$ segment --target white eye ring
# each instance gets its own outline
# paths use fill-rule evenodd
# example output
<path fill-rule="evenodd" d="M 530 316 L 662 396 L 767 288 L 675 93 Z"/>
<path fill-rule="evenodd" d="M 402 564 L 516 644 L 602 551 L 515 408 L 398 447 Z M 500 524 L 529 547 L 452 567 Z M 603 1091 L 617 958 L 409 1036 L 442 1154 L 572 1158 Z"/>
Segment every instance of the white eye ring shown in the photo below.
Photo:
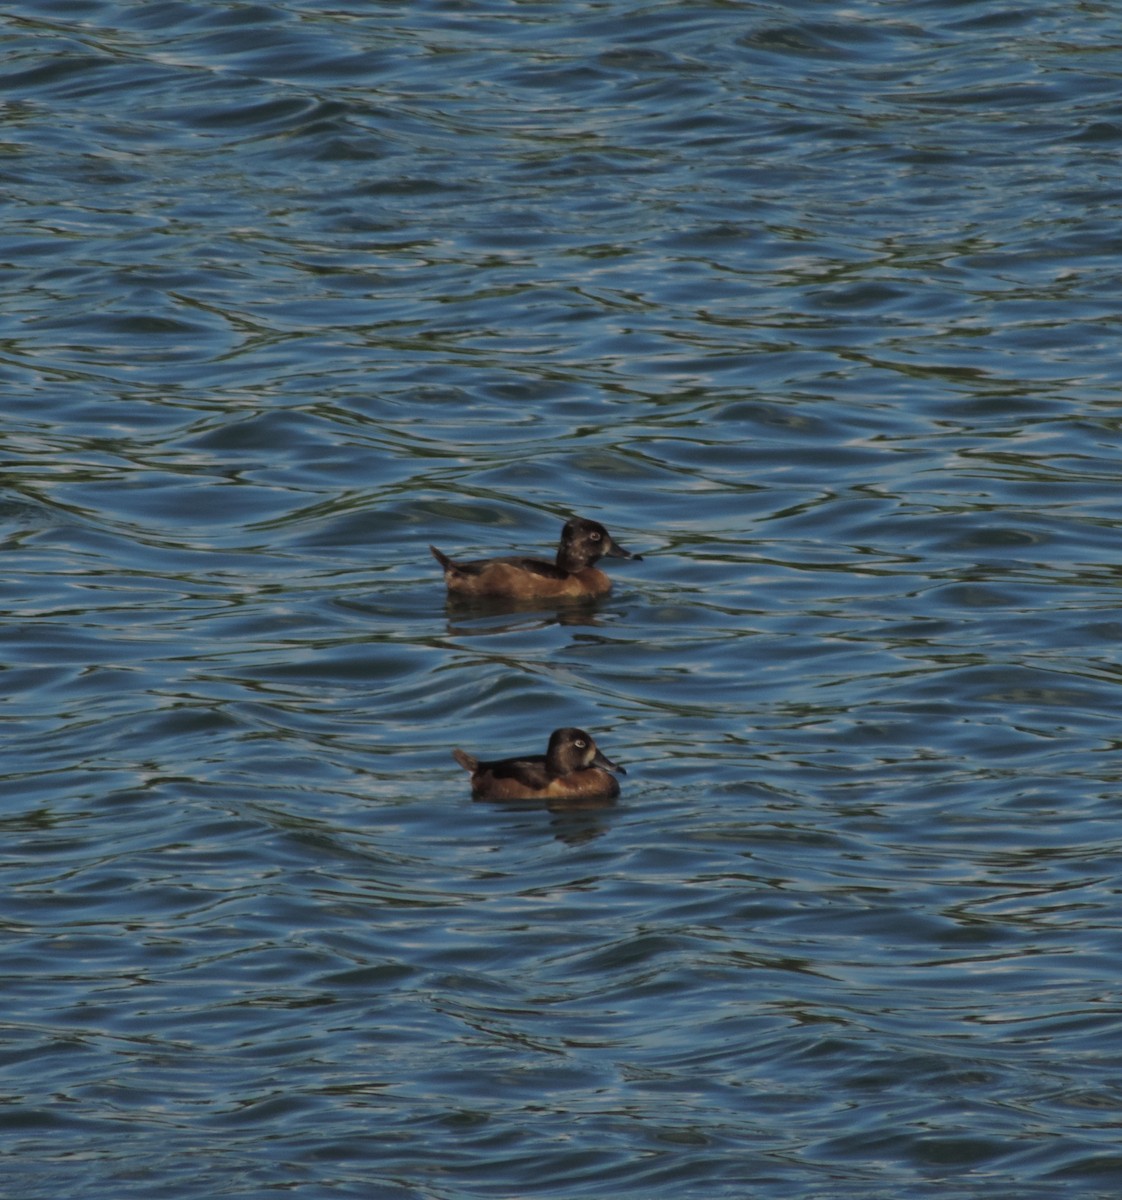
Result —
<path fill-rule="evenodd" d="M 579 739 L 575 739 L 574 745 L 578 748 L 585 748 L 586 744 L 585 740 Z"/>
<path fill-rule="evenodd" d="M 590 535 L 590 540 L 601 540 L 601 533 L 594 531 Z"/>

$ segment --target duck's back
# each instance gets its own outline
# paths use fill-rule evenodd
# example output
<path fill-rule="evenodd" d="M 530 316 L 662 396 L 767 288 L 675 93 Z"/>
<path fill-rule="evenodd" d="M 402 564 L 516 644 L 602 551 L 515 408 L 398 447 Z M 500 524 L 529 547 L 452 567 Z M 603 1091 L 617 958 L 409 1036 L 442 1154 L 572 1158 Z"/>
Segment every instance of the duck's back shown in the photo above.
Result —
<path fill-rule="evenodd" d="M 444 569 L 446 584 L 450 593 L 466 597 L 505 597 L 517 599 L 556 598 L 584 598 L 605 594 L 612 587 L 609 578 L 593 566 L 574 572 L 566 571 L 554 563 L 533 557 L 516 556 L 464 561 L 453 560 L 431 546 L 434 556 Z"/>

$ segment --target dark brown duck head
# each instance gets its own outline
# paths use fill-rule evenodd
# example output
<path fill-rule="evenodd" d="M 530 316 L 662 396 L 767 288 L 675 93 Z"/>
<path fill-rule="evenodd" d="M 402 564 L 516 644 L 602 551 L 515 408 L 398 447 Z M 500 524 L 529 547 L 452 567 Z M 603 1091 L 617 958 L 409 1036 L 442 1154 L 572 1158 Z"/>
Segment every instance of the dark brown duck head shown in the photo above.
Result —
<path fill-rule="evenodd" d="M 631 553 L 614 540 L 606 528 L 598 522 L 573 516 L 563 527 L 556 560 L 557 567 L 566 572 L 573 573 L 593 565 L 603 557 L 631 558 L 641 562 L 641 556 Z"/>
<path fill-rule="evenodd" d="M 606 757 L 599 749 L 591 735 L 579 728 L 565 727 L 554 731 L 550 738 L 545 760 L 547 774 L 556 778 L 593 767 L 620 774 L 626 774 L 626 770 Z"/>

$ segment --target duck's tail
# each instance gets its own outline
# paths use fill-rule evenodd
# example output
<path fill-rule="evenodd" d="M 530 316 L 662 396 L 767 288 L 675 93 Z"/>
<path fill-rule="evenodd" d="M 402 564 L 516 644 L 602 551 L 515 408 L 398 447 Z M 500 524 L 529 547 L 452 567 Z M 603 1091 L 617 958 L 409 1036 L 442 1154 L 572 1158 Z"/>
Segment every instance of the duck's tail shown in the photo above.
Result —
<path fill-rule="evenodd" d="M 434 546 L 430 545 L 429 548 L 433 556 L 445 571 L 455 570 L 457 565 L 454 561 Z"/>
<path fill-rule="evenodd" d="M 456 748 L 451 752 L 457 763 L 467 771 L 474 773 L 478 767 L 479 763 L 478 759 L 471 755 L 460 749 Z"/>

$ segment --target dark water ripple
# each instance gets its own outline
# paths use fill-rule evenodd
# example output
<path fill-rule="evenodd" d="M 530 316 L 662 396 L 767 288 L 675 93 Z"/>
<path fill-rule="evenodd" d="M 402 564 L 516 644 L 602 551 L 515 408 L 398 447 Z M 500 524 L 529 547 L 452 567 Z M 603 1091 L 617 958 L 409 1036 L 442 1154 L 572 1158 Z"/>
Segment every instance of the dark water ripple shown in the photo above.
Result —
<path fill-rule="evenodd" d="M 1118 1194 L 1119 701 L 1119 145 L 1122 140 L 1122 46 L 1111 5 L 689 3 L 84 3 L 10 5 L 4 18 L 0 307 L 3 776 L 0 1158 L 13 1197 L 251 1197 L 286 1191 L 395 1200 L 530 1196 L 1108 1198 Z M 645 561 L 613 565 L 616 592 L 593 609 L 468 613 L 446 608 L 428 543 L 453 551 L 547 547 L 570 511 L 598 515 Z M 471 804 L 448 749 L 529 750 L 564 723 L 586 724 L 629 770 L 618 806 L 562 812 Z"/>

